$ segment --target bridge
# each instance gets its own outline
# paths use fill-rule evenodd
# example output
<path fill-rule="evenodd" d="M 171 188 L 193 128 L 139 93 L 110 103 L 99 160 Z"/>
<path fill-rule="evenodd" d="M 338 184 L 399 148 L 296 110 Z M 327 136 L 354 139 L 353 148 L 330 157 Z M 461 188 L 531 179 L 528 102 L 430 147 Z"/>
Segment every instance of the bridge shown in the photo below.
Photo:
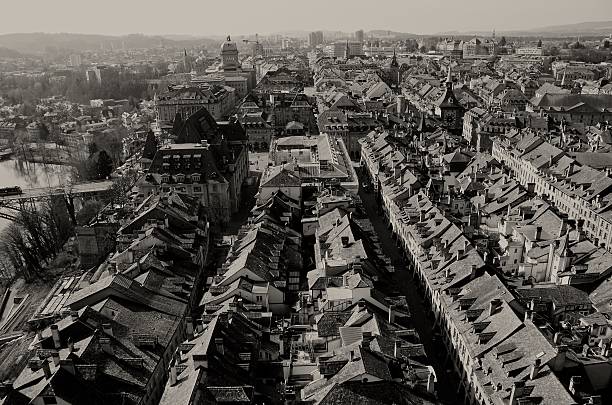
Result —
<path fill-rule="evenodd" d="M 108 191 L 112 186 L 113 182 L 109 180 L 80 183 L 76 183 L 69 186 L 44 187 L 40 188 L 22 189 L 23 193 L 14 195 L 0 196 L 0 206 L 7 202 L 26 200 L 34 200 L 47 197 L 64 195 L 68 194 L 73 196 L 77 196 L 83 194 L 93 194 Z"/>
<path fill-rule="evenodd" d="M 18 213 L 29 210 L 35 205 L 37 201 L 56 196 L 61 196 L 66 195 L 72 201 L 74 197 L 83 197 L 90 195 L 103 193 L 109 190 L 112 186 L 113 182 L 109 180 L 107 181 L 102 181 L 72 184 L 68 186 L 63 186 L 23 189 L 21 194 L 0 196 L 0 219 L 3 219 L 15 222 L 20 222 Z"/>

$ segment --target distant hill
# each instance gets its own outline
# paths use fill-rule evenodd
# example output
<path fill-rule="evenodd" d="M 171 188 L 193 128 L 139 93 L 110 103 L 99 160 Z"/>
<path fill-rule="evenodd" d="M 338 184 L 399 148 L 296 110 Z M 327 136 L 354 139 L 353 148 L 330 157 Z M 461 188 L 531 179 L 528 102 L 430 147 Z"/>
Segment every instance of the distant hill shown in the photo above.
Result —
<path fill-rule="evenodd" d="M 599 21 L 597 22 L 585 22 L 573 24 L 559 25 L 551 26 L 530 30 L 527 32 L 534 32 L 559 34 L 574 35 L 607 35 L 612 34 L 612 21 Z"/>
<path fill-rule="evenodd" d="M 6 48 L 4 47 L 0 47 L 0 58 L 12 58 L 22 56 L 21 53 L 15 50 Z"/>
<path fill-rule="evenodd" d="M 165 46 L 187 47 L 207 45 L 212 41 L 205 38 L 188 38 L 184 36 L 175 39 L 159 36 L 150 36 L 139 34 L 133 34 L 121 36 L 63 33 L 17 33 L 0 35 L 0 46 L 9 49 L 24 53 L 43 53 L 51 51 L 78 51 L 108 49 L 122 49 L 149 48 L 158 47 L 163 44 Z"/>
<path fill-rule="evenodd" d="M 597 22 L 586 22 L 571 24 L 549 26 L 523 30 L 518 30 L 498 31 L 497 35 L 514 36 L 543 37 L 565 37 L 588 36 L 607 36 L 612 34 L 612 21 L 599 21 Z M 473 31 L 457 32 L 459 31 L 445 31 L 445 32 L 433 34 L 439 36 L 464 36 L 468 35 L 487 36 L 491 35 L 491 32 Z"/>

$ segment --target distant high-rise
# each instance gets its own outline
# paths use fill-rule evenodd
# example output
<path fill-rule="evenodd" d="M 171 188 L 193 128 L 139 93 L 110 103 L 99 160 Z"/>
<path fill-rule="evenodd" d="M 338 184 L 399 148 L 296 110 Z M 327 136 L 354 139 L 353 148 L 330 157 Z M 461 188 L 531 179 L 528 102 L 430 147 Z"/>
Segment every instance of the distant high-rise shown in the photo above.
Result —
<path fill-rule="evenodd" d="M 364 32 L 363 30 L 359 30 L 355 32 L 355 38 L 357 42 L 362 43 L 364 42 Z"/>
<path fill-rule="evenodd" d="M 311 47 L 315 47 L 324 43 L 323 32 L 321 31 L 317 31 L 315 32 L 311 32 L 309 35 L 309 46 Z"/>

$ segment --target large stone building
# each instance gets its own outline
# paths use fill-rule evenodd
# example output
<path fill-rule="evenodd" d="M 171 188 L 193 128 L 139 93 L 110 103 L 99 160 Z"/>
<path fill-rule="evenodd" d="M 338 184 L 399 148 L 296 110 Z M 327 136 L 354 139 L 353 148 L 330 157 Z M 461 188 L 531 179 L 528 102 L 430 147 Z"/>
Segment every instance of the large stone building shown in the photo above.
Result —
<path fill-rule="evenodd" d="M 247 82 L 247 95 L 256 85 L 256 72 L 254 68 L 248 68 L 242 65 L 239 56 L 238 49 L 236 43 L 232 41 L 228 34 L 227 40 L 221 45 L 220 55 L 221 65 L 206 72 L 225 77 L 226 85 L 231 86 L 233 81 L 242 82 L 244 77 Z M 237 97 L 244 97 L 246 94 L 239 93 Z"/>
<path fill-rule="evenodd" d="M 229 122 L 217 123 L 204 108 L 189 117 L 178 132 L 177 143 L 162 146 L 155 155 L 147 174 L 138 182 L 139 192 L 146 197 L 158 191 L 167 192 L 173 190 L 183 192 L 198 197 L 208 211 L 212 221 L 218 223 L 224 223 L 239 209 L 241 197 L 241 188 L 248 171 L 248 152 L 244 130 L 238 123 Z"/>
<path fill-rule="evenodd" d="M 163 125 L 172 123 L 178 113 L 185 118 L 198 111 L 202 108 L 206 108 L 215 120 L 220 120 L 228 116 L 235 105 L 235 89 L 228 86 L 209 85 L 204 87 L 184 86 L 171 86 L 168 91 L 154 97 L 155 107 L 158 121 Z"/>

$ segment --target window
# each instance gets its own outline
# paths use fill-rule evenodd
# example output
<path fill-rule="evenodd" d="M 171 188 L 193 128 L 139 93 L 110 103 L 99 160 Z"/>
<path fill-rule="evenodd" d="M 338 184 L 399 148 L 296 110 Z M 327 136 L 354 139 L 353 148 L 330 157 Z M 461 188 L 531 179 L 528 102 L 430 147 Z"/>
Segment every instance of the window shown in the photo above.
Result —
<path fill-rule="evenodd" d="M 200 180 L 200 175 L 198 174 L 193 174 L 192 177 L 192 181 L 195 182 L 199 182 Z"/>
<path fill-rule="evenodd" d="M 262 296 L 258 296 L 260 295 L 256 296 L 256 301 L 258 302 L 262 302 Z"/>
<path fill-rule="evenodd" d="M 194 186 L 193 188 L 193 192 L 196 193 L 201 193 L 202 191 L 202 187 L 198 186 Z"/>

